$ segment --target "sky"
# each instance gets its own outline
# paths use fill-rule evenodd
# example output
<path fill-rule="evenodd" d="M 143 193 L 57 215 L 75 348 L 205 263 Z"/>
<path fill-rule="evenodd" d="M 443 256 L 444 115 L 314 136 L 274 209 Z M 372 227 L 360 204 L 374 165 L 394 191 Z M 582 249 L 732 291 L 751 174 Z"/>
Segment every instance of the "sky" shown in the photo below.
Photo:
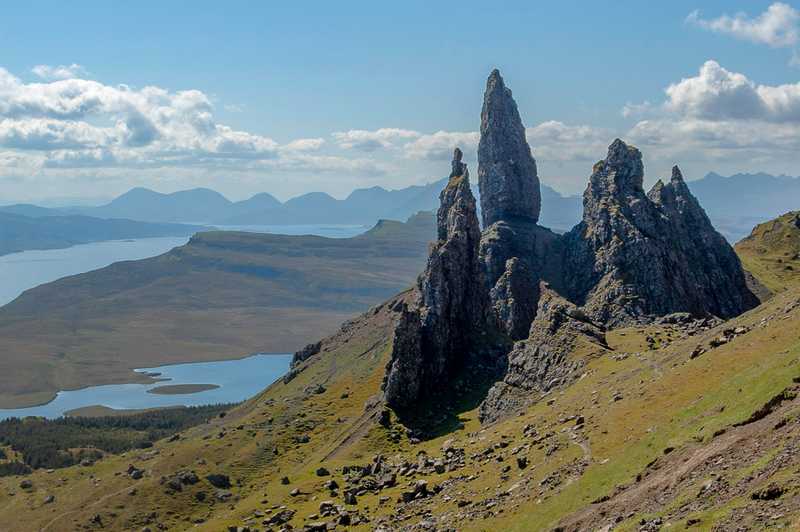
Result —
<path fill-rule="evenodd" d="M 375 186 L 394 188 L 431 182 L 447 175 L 453 147 L 461 146 L 474 173 L 482 94 L 489 71 L 498 67 L 516 98 L 542 181 L 566 195 L 582 192 L 594 162 L 603 158 L 608 145 L 618 136 L 642 149 L 649 184 L 679 164 L 689 180 L 708 173 L 765 172 L 800 176 L 800 3 L 723 1 L 619 2 L 442 1 L 368 2 L 203 2 L 45 2 L 36 0 L 4 4 L 0 29 L 0 202 L 74 202 L 110 198 L 138 185 L 164 192 L 204 186 L 239 200 L 264 190 L 283 200 L 310 191 L 325 191 L 340 199 L 356 188 Z"/>

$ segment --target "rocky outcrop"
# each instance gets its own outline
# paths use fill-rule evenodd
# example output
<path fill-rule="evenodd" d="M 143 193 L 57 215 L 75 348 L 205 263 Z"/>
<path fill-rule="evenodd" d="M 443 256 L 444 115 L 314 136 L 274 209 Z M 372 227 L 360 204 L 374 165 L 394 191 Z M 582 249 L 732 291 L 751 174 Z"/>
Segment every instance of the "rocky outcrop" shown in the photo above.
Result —
<path fill-rule="evenodd" d="M 640 151 L 618 139 L 610 145 L 606 158 L 594 165 L 584 197 L 584 220 L 564 236 L 537 225 L 540 204 L 538 176 L 518 110 L 498 71 L 493 71 L 488 80 L 481 119 L 481 138 L 478 152 L 479 174 L 484 230 L 481 234 L 467 169 L 459 149 L 455 151 L 450 178 L 440 197 L 441 205 L 437 214 L 437 242 L 432 246 L 427 266 L 412 294 L 404 302 L 394 336 L 393 350 L 384 382 L 385 401 L 397 411 L 414 407 L 422 398 L 445 398 L 457 374 L 481 372 L 493 353 L 500 353 L 505 376 L 491 389 L 481 408 L 481 419 L 488 422 L 538 399 L 556 386 L 567 384 L 577 375 L 588 357 L 606 350 L 604 329 L 652 321 L 675 312 L 694 317 L 732 317 L 756 305 L 735 252 L 713 226 L 675 167 L 669 183 L 659 181 L 648 194 L 643 188 L 644 168 Z"/>
<path fill-rule="evenodd" d="M 603 328 L 591 321 L 585 313 L 551 289 L 546 283 L 542 283 L 538 309 L 527 339 L 515 343 L 508 357 L 508 366 L 505 378 L 491 388 L 479 411 L 481 421 L 485 423 L 495 421 L 501 417 L 535 402 L 543 395 L 555 387 L 566 384 L 578 376 L 580 370 L 589 358 L 603 353 L 607 348 Z"/>
<path fill-rule="evenodd" d="M 500 220 L 524 220 L 537 223 L 540 212 L 540 189 L 536 165 L 525 137 L 525 130 L 510 89 L 506 87 L 499 71 L 494 69 L 488 78 L 481 115 L 480 138 L 478 150 L 479 165 L 478 171 L 483 224 L 485 228 Z"/>
<path fill-rule="evenodd" d="M 675 312 L 686 311 L 698 316 L 710 315 L 729 318 L 755 306 L 758 302 L 747 287 L 739 260 L 724 238 L 716 232 L 676 168 L 669 184 L 657 183 L 648 196 L 643 189 L 644 170 L 640 151 L 618 139 L 609 146 L 607 158 L 595 165 L 584 195 L 584 220 L 565 237 L 565 256 L 564 263 L 566 291 L 571 300 L 582 305 L 587 314 L 596 322 L 616 326 L 639 322 Z"/>
<path fill-rule="evenodd" d="M 557 252 L 553 249 L 558 239 L 554 233 L 537 225 L 540 209 L 540 188 L 535 161 L 525 137 L 525 129 L 510 90 L 505 85 L 498 71 L 494 69 L 487 82 L 481 118 L 481 135 L 478 152 L 479 180 L 484 231 L 481 240 L 480 255 L 484 270 L 484 277 L 491 295 L 492 304 L 509 336 L 514 339 L 525 338 L 536 311 L 539 280 L 552 277 L 553 268 L 547 267 Z"/>
<path fill-rule="evenodd" d="M 561 244 L 560 237 L 548 229 L 526 221 L 510 221 L 500 220 L 483 231 L 480 244 L 480 258 L 483 268 L 484 280 L 490 292 L 492 306 L 496 310 L 499 319 L 505 326 L 506 333 L 514 340 L 524 339 L 535 315 L 538 299 L 538 283 L 543 279 L 560 286 L 560 266 Z M 522 291 L 529 291 L 528 295 L 522 296 Z"/>
<path fill-rule="evenodd" d="M 449 182 L 439 197 L 441 204 L 437 214 L 438 241 L 432 246 L 426 269 L 417 282 L 415 302 L 405 307 L 395 332 L 392 356 L 388 365 L 384 388 L 385 399 L 391 407 L 404 409 L 432 391 L 442 390 L 442 382 L 459 372 L 470 359 L 481 336 L 491 327 L 488 308 L 488 295 L 482 278 L 483 274 L 478 259 L 480 233 L 475 200 L 470 189 L 468 172 L 460 150 L 456 148 Z"/>
<path fill-rule="evenodd" d="M 511 338 L 517 340 L 527 337 L 530 324 L 536 312 L 536 308 L 539 297 L 538 283 L 534 282 L 534 277 L 526 262 L 514 256 L 506 262 L 505 270 L 491 291 L 490 296 L 495 312 Z"/>

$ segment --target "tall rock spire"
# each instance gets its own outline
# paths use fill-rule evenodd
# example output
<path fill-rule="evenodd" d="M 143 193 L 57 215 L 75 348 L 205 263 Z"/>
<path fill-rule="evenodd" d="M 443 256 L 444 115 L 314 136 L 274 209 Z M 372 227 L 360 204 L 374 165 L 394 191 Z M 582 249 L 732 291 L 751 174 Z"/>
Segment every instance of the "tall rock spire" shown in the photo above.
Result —
<path fill-rule="evenodd" d="M 402 410 L 434 392 L 443 393 L 447 388 L 446 383 L 467 366 L 480 342 L 480 336 L 488 330 L 489 301 L 478 256 L 480 232 L 475 199 L 470 188 L 468 170 L 462 159 L 462 151 L 456 148 L 450 178 L 440 197 L 440 207 L 437 214 L 438 241 L 432 246 L 425 271 L 419 277 L 415 291 L 415 301 L 404 309 L 395 332 L 392 356 L 388 365 L 384 388 L 385 399 L 390 406 Z"/>
<path fill-rule="evenodd" d="M 510 89 L 506 87 L 499 71 L 494 69 L 488 78 L 481 115 L 480 140 L 478 151 L 478 172 L 483 224 L 485 228 L 498 221 L 520 219 L 537 222 L 540 214 L 540 188 L 536 164 L 525 136 L 525 130 Z"/>

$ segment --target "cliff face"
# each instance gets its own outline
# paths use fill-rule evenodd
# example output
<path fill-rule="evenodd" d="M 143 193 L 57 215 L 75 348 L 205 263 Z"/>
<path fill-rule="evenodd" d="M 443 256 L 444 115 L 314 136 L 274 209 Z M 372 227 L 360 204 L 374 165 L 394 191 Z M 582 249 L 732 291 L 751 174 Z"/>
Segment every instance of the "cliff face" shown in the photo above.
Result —
<path fill-rule="evenodd" d="M 747 287 L 741 266 L 732 248 L 714 229 L 704 212 L 689 190 L 676 166 L 669 184 L 658 182 L 647 196 L 642 186 L 644 173 L 640 151 L 617 139 L 610 145 L 606 159 L 596 164 L 585 193 L 583 221 L 565 236 L 565 281 L 570 298 L 581 305 L 591 318 L 608 326 L 620 326 L 679 311 L 730 318 L 756 305 L 757 301 Z"/>
<path fill-rule="evenodd" d="M 490 291 L 492 304 L 508 335 L 515 340 L 525 338 L 535 314 L 539 295 L 538 288 L 540 279 L 554 280 L 556 272 L 552 259 L 558 255 L 558 236 L 537 224 L 541 206 L 540 185 L 535 162 L 525 136 L 525 129 L 510 89 L 506 87 L 498 71 L 494 69 L 487 81 L 481 118 L 481 136 L 478 152 L 479 181 L 484 229 L 480 245 L 480 255 L 484 271 L 484 279 Z"/>
<path fill-rule="evenodd" d="M 440 195 L 441 205 L 437 214 L 437 227 L 438 241 L 432 246 L 426 269 L 417 281 L 414 303 L 406 306 L 396 330 L 392 356 L 388 366 L 384 389 L 387 404 L 400 409 L 407 407 L 434 390 L 441 389 L 441 384 L 461 370 L 474 356 L 479 337 L 492 327 L 488 298 L 478 257 L 480 230 L 476 210 L 476 203 L 470 189 L 468 172 L 460 150 L 456 148 L 449 182 Z"/>
<path fill-rule="evenodd" d="M 453 377 L 464 370 L 477 374 L 489 359 L 485 353 L 501 351 L 502 379 L 492 387 L 480 410 L 483 421 L 493 421 L 575 378 L 586 359 L 582 355 L 602 354 L 605 349 L 604 331 L 610 328 L 651 321 L 670 313 L 685 312 L 697 316 L 734 317 L 759 303 L 746 286 L 744 273 L 734 251 L 715 230 L 675 166 L 669 183 L 658 182 L 647 195 L 643 187 L 644 169 L 640 151 L 618 139 L 610 145 L 606 158 L 594 165 L 584 197 L 584 220 L 564 236 L 537 225 L 540 203 L 538 174 L 517 107 L 499 72 L 495 71 L 488 78 L 481 117 L 481 136 L 478 157 L 484 231 L 480 232 L 474 199 L 469 188 L 469 175 L 457 148 L 449 181 L 441 194 L 438 215 L 438 242 L 432 247 L 427 266 L 399 319 L 384 387 L 387 404 L 400 409 L 412 407 L 423 398 L 446 394 Z"/>
<path fill-rule="evenodd" d="M 515 219 L 538 222 L 540 210 L 540 190 L 536 165 L 525 137 L 525 130 L 510 89 L 506 87 L 498 70 L 494 70 L 488 78 L 481 115 L 481 136 L 478 149 L 479 167 L 478 171 L 482 214 L 484 227 L 488 227 L 496 221 Z"/>

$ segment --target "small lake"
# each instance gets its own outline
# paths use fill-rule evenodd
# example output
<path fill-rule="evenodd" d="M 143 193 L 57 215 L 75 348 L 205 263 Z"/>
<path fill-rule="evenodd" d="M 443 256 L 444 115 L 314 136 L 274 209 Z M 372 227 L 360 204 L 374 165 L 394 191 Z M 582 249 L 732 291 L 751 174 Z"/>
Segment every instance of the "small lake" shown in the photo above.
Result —
<path fill-rule="evenodd" d="M 96 405 L 117 409 L 139 409 L 174 406 L 192 406 L 243 401 L 255 395 L 286 373 L 292 356 L 288 354 L 258 354 L 243 359 L 214 362 L 189 363 L 134 370 L 143 373 L 160 373 L 155 379 L 168 379 L 150 384 L 126 384 L 95 386 L 77 390 L 59 392 L 54 400 L 47 404 L 35 407 L 16 409 L 0 409 L 0 420 L 12 417 L 39 416 L 56 418 L 71 410 Z M 182 384 L 209 384 L 219 386 L 217 388 L 196 393 L 165 395 L 147 392 L 155 388 Z"/>

